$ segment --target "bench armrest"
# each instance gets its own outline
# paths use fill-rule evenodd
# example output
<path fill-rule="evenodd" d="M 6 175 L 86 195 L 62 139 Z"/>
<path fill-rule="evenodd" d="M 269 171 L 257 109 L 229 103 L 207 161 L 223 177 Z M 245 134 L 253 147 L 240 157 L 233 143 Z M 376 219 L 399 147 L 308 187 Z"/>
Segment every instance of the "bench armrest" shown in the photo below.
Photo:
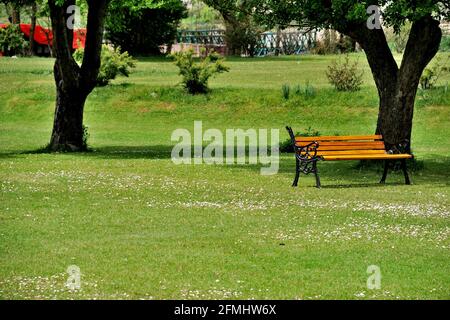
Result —
<path fill-rule="evenodd" d="M 294 148 L 297 159 L 303 162 L 311 162 L 316 161 L 321 159 L 322 158 L 317 156 L 317 151 L 319 147 L 319 143 L 317 142 L 313 142 L 303 147 L 299 147 L 294 144 Z"/>

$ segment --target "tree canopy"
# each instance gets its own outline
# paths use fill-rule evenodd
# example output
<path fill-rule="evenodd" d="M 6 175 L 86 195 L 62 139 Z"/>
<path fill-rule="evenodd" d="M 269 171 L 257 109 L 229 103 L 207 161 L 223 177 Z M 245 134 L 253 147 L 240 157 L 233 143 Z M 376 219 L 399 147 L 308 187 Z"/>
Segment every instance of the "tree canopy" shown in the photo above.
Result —
<path fill-rule="evenodd" d="M 379 7 L 383 18 L 384 25 L 392 27 L 397 31 L 408 21 L 412 22 L 417 21 L 427 16 L 439 20 L 450 17 L 450 1 L 426 0 L 422 1 L 412 0 L 365 0 L 361 1 L 355 0 L 263 0 L 255 0 L 258 5 L 254 7 L 258 15 L 259 20 L 270 26 L 276 24 L 289 25 L 293 20 L 300 24 L 320 28 L 332 28 L 340 31 L 349 30 L 357 25 L 366 24 L 369 14 L 367 9 L 374 5 Z"/>
<path fill-rule="evenodd" d="M 110 13 L 106 19 L 107 38 L 114 44 L 120 46 L 125 50 L 133 54 L 159 54 L 159 46 L 173 43 L 176 37 L 177 29 L 181 19 L 186 16 L 186 8 L 181 0 L 156 0 L 152 1 L 134 0 L 129 0 L 125 1 L 113 1 L 110 5 Z"/>
<path fill-rule="evenodd" d="M 442 19 L 450 17 L 450 2 L 434 0 L 365 0 L 361 1 L 353 0 L 260 0 L 254 8 L 256 17 L 268 26 L 281 25 L 286 26 L 294 22 L 298 24 L 315 28 L 332 28 L 350 37 L 361 45 L 367 57 L 378 91 L 380 99 L 380 109 L 376 132 L 384 135 L 387 145 L 407 145 L 406 151 L 410 150 L 414 104 L 421 75 L 424 69 L 437 53 L 442 36 L 442 31 L 439 26 Z M 406 22 L 411 22 L 411 29 L 403 57 L 402 63 L 399 67 L 388 45 L 383 26 L 393 27 L 397 33 Z M 369 25 L 378 10 L 380 17 L 374 17 L 379 21 L 379 25 L 375 28 Z"/>

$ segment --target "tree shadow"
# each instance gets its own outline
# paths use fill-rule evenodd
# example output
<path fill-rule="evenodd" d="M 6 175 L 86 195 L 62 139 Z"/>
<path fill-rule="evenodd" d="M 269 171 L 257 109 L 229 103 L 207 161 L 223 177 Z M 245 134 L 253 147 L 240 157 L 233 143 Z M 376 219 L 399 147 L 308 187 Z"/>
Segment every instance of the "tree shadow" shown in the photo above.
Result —
<path fill-rule="evenodd" d="M 322 188 L 330 189 L 370 188 L 374 187 L 395 186 L 405 185 L 401 172 L 389 172 L 387 183 L 383 185 L 378 183 L 381 178 L 382 172 L 382 166 L 377 166 L 359 167 L 357 161 L 347 161 L 343 162 L 320 162 L 318 166 L 319 170 L 319 174 L 323 183 Z M 165 160 L 171 159 L 172 155 L 173 145 L 125 146 L 115 145 L 117 146 L 103 146 L 94 148 L 90 152 L 76 153 L 60 153 L 57 155 L 65 155 L 104 159 L 132 159 Z M 425 183 L 439 185 L 445 187 L 450 185 L 450 156 L 434 155 L 432 157 L 422 160 L 424 167 L 420 171 L 414 172 L 410 172 L 413 184 Z M 278 174 L 286 178 L 290 178 L 294 179 L 295 171 L 295 160 L 292 154 L 281 154 L 279 164 Z M 250 170 L 256 174 L 260 174 L 262 168 L 271 166 L 268 164 L 242 164 L 228 165 L 224 164 L 215 166 L 219 167 L 231 167 L 241 170 Z M 52 154 L 36 150 L 29 151 L 0 153 L 0 160 L 16 158 L 21 155 L 34 154 Z M 373 182 L 357 183 L 362 180 L 359 178 L 370 179 L 374 179 Z M 306 176 L 301 174 L 300 180 L 307 178 L 313 180 L 313 175 Z M 248 159 L 249 151 L 247 147 L 244 153 Z M 194 146 L 190 146 L 192 151 L 191 156 L 193 157 Z M 336 184 L 336 181 L 344 181 Z M 224 160 L 226 155 L 224 150 Z"/>
<path fill-rule="evenodd" d="M 386 184 L 379 184 L 383 171 L 383 163 L 379 163 L 374 165 L 367 165 L 361 166 L 358 161 L 336 161 L 334 162 L 319 162 L 318 167 L 323 189 L 336 189 L 365 188 L 393 186 L 400 186 L 405 185 L 403 173 L 400 168 L 390 168 Z M 417 185 L 423 183 L 446 187 L 450 186 L 450 157 L 434 154 L 432 158 L 420 159 L 420 165 L 416 168 L 408 168 L 409 175 L 412 180 L 412 185 Z M 278 173 L 293 180 L 295 175 L 295 160 L 293 154 L 283 154 L 280 160 Z M 261 169 L 262 165 L 240 165 L 239 168 L 256 171 Z M 314 174 L 306 175 L 302 173 L 300 176 L 300 181 L 305 178 L 309 179 L 313 182 Z M 365 182 L 361 183 L 361 179 L 370 179 L 374 182 Z M 343 181 L 343 183 L 336 183 L 336 181 Z M 314 187 L 314 183 L 311 183 L 311 187 Z"/>
<path fill-rule="evenodd" d="M 353 184 L 346 184 L 326 185 L 322 185 L 321 188 L 324 189 L 349 189 L 370 188 L 382 188 L 388 186 L 401 186 L 406 184 L 399 182 L 387 183 L 383 184 L 379 183 L 360 183 L 356 182 Z"/>
<path fill-rule="evenodd" d="M 8 152 L 4 153 L 0 153 L 0 160 L 5 159 L 10 159 L 15 158 L 17 157 L 18 153 Z"/>
<path fill-rule="evenodd" d="M 95 148 L 90 151 L 92 152 L 83 153 L 84 156 L 89 157 L 107 159 L 148 159 L 157 160 L 170 159 L 173 146 L 165 145 L 152 145 L 148 146 L 107 146 Z"/>

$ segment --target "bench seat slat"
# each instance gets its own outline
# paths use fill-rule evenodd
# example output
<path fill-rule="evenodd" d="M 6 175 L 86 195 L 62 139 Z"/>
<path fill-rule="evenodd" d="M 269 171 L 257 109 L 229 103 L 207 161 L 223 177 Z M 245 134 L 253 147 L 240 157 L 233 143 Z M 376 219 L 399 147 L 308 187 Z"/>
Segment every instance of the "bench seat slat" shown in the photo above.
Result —
<path fill-rule="evenodd" d="M 385 146 L 383 141 L 337 141 L 333 142 L 329 141 L 316 141 L 318 142 L 320 146 L 354 146 L 370 144 L 377 145 L 381 145 Z M 312 142 L 296 141 L 296 145 L 299 146 L 305 146 L 311 143 Z"/>
<path fill-rule="evenodd" d="M 373 155 L 347 155 L 327 156 L 323 156 L 323 159 L 326 161 L 352 160 L 379 160 L 400 159 L 408 159 L 412 158 L 412 155 L 406 154 L 375 154 Z"/>
<path fill-rule="evenodd" d="M 320 151 L 320 148 L 316 155 L 320 156 L 324 156 L 343 155 L 358 155 L 367 154 L 365 155 L 374 154 L 386 154 L 385 150 L 356 150 L 336 151 Z"/>
<path fill-rule="evenodd" d="M 372 145 L 361 145 L 359 146 L 319 146 L 318 151 L 337 151 L 356 150 L 385 150 L 385 149 L 384 145 L 380 145 L 376 146 Z"/>
<path fill-rule="evenodd" d="M 357 135 L 353 136 L 327 136 L 305 137 L 296 137 L 296 141 L 304 141 L 308 142 L 319 141 L 358 141 L 371 140 L 369 141 L 378 140 L 382 140 L 382 135 L 362 135 L 358 136 Z"/>

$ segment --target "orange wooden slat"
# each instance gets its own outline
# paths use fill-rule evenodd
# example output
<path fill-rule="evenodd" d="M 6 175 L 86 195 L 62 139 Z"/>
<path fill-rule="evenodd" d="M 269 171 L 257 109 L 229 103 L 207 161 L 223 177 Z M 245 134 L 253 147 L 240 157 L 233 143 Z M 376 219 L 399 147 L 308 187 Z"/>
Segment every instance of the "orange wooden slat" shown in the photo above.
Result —
<path fill-rule="evenodd" d="M 353 136 L 328 136 L 306 137 L 297 136 L 295 141 L 311 141 L 309 142 L 318 141 L 354 141 L 369 140 L 373 141 L 374 140 L 382 140 L 382 135 L 357 135 Z"/>
<path fill-rule="evenodd" d="M 384 145 L 384 141 L 316 141 L 318 142 L 320 146 L 354 146 L 371 144 L 376 145 Z M 295 143 L 299 146 L 305 146 L 311 143 L 311 142 L 298 141 Z"/>
<path fill-rule="evenodd" d="M 317 153 L 318 156 L 324 156 L 343 155 L 359 155 L 366 154 L 364 155 L 377 154 L 386 154 L 385 150 L 357 150 L 337 151 L 320 151 L 320 149 Z"/>
<path fill-rule="evenodd" d="M 383 150 L 385 149 L 384 145 L 361 145 L 357 146 L 319 146 L 318 151 L 337 151 L 356 150 Z"/>
<path fill-rule="evenodd" d="M 377 160 L 398 159 L 407 159 L 412 158 L 412 155 L 406 154 L 382 154 L 376 155 L 351 155 L 329 156 L 323 156 L 324 161 L 331 161 L 350 160 Z"/>

